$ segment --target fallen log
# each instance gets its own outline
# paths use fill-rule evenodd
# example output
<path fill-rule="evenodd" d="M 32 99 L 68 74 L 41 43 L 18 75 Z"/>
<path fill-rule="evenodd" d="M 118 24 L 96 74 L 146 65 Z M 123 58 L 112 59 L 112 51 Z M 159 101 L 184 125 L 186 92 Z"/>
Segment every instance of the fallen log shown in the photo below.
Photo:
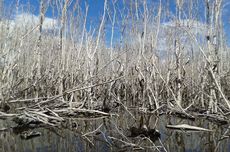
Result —
<path fill-rule="evenodd" d="M 37 131 L 26 131 L 20 134 L 21 139 L 28 140 L 28 139 L 32 139 L 32 138 L 41 136 L 41 133 Z"/>
<path fill-rule="evenodd" d="M 5 113 L 0 111 L 0 119 L 5 119 L 9 117 L 14 117 L 19 115 L 17 114 L 11 114 Z"/>
<path fill-rule="evenodd" d="M 173 129 L 185 130 L 190 131 L 213 131 L 205 128 L 194 126 L 193 126 L 186 124 L 180 124 L 178 125 L 166 125 L 166 128 Z"/>
<path fill-rule="evenodd" d="M 98 110 L 82 109 L 74 108 L 70 108 L 72 109 L 62 109 L 52 110 L 56 113 L 59 113 L 61 115 L 72 115 L 80 113 L 86 114 L 87 113 L 91 115 L 100 115 L 107 116 L 111 116 L 112 114 L 104 112 Z"/>
<path fill-rule="evenodd" d="M 199 114 L 196 116 L 202 117 L 210 121 L 211 122 L 221 125 L 225 125 L 229 123 L 228 118 L 227 117 L 215 114 Z"/>

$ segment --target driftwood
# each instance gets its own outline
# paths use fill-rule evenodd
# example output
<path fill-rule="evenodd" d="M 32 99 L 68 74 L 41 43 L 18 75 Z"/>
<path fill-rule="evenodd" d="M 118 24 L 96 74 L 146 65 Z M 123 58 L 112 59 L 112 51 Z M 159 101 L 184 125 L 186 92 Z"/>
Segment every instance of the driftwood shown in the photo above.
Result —
<path fill-rule="evenodd" d="M 88 114 L 94 116 L 99 115 L 106 116 L 110 116 L 111 114 L 97 110 L 84 109 L 74 108 L 69 108 L 67 109 L 61 109 L 53 110 L 53 112 L 57 113 L 64 116 L 75 115 L 77 115 L 81 113 L 82 114 Z"/>
<path fill-rule="evenodd" d="M 191 131 L 213 131 L 205 128 L 194 126 L 193 126 L 186 124 L 180 124 L 178 125 L 166 125 L 166 128 L 173 129 L 177 129 Z"/>
<path fill-rule="evenodd" d="M 216 123 L 220 125 L 225 125 L 229 123 L 228 118 L 224 116 L 215 114 L 198 114 L 197 116 L 205 118 L 210 121 Z"/>
<path fill-rule="evenodd" d="M 7 128 L 0 128 L 0 132 L 7 131 L 9 129 Z"/>
<path fill-rule="evenodd" d="M 18 115 L 19 114 L 11 114 L 5 113 L 0 111 L 0 119 L 5 119 L 9 117 L 14 117 Z"/>
<path fill-rule="evenodd" d="M 176 113 L 175 111 L 175 116 L 185 119 L 188 119 L 194 121 L 195 119 L 195 117 L 191 115 L 187 114 L 185 114 L 182 112 L 177 111 Z"/>
<path fill-rule="evenodd" d="M 24 131 L 26 132 L 22 132 L 20 135 L 21 138 L 26 140 L 36 137 L 41 136 L 41 133 L 36 131 Z"/>

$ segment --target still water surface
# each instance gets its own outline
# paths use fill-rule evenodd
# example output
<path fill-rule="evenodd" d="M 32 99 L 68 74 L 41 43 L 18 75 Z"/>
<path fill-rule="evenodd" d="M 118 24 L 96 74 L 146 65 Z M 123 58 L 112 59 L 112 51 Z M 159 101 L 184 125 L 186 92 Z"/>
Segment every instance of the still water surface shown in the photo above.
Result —
<path fill-rule="evenodd" d="M 219 126 L 204 119 L 196 119 L 196 121 L 187 120 L 170 116 L 165 116 L 165 115 L 158 117 L 151 115 L 134 114 L 136 121 L 128 113 L 123 113 L 118 116 L 108 117 L 93 119 L 92 118 L 70 119 L 63 124 L 62 127 L 56 128 L 37 128 L 33 130 L 41 132 L 41 136 L 26 140 L 20 138 L 20 135 L 16 134 L 12 130 L 4 131 L 0 131 L 0 152 L 73 152 L 96 151 L 100 152 L 117 151 L 135 151 L 135 148 L 129 146 L 125 146 L 123 143 L 116 140 L 112 140 L 111 137 L 125 141 L 128 141 L 139 145 L 146 148 L 138 151 L 158 151 L 165 152 L 163 151 L 178 152 L 210 152 L 215 151 L 226 152 L 230 152 L 230 142 L 229 138 L 222 139 L 222 135 L 227 131 L 228 125 L 223 126 Z M 128 134 L 128 128 L 135 126 L 136 127 L 140 126 L 141 122 L 152 128 L 156 127 L 159 131 L 161 135 L 160 140 L 154 141 L 154 143 L 140 137 L 132 138 L 123 136 Z M 182 124 L 184 123 L 210 129 L 214 132 L 191 132 L 171 130 L 164 127 L 168 124 Z M 11 121 L 0 120 L 0 129 L 4 127 L 8 128 L 14 125 Z M 155 146 L 159 147 L 157 149 L 152 147 Z M 83 134 L 87 134 L 84 138 Z M 229 135 L 230 133 L 225 134 Z"/>

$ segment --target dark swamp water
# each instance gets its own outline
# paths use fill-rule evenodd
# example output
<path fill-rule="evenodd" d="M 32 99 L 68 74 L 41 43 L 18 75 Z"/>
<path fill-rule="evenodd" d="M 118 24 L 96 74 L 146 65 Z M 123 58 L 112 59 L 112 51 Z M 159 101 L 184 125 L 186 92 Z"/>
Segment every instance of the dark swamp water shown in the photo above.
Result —
<path fill-rule="evenodd" d="M 220 126 L 205 119 L 197 119 L 193 121 L 179 118 L 174 116 L 164 115 L 157 117 L 154 115 L 145 115 L 138 113 L 133 113 L 136 119 L 135 121 L 129 113 L 120 113 L 119 116 L 96 118 L 80 118 L 76 119 L 72 118 L 62 124 L 62 127 L 46 127 L 34 128 L 33 131 L 38 131 L 42 135 L 29 139 L 25 139 L 21 138 L 21 134 L 17 134 L 12 128 L 4 131 L 0 131 L 0 151 L 3 152 L 73 152 L 96 151 L 100 152 L 115 151 L 158 151 L 162 152 L 166 151 L 173 152 L 210 152 L 215 151 L 226 152 L 230 152 L 230 142 L 229 138 L 228 125 L 224 125 Z M 161 136 L 157 140 L 153 141 L 147 139 L 142 136 L 134 137 L 128 137 L 129 128 L 134 126 L 136 127 L 141 125 L 140 122 L 151 128 L 155 127 L 160 132 Z M 168 124 L 184 124 L 182 123 L 207 128 L 213 130 L 213 132 L 191 132 L 180 130 L 174 130 L 164 127 Z M 6 120 L 0 120 L 0 128 L 9 128 L 15 125 L 12 121 Z M 225 133 L 226 138 L 222 137 Z"/>

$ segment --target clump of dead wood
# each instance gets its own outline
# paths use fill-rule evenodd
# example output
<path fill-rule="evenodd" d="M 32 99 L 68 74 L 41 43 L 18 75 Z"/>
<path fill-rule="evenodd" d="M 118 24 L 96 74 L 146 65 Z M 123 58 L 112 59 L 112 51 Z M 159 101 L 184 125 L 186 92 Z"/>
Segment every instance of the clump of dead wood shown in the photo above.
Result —
<path fill-rule="evenodd" d="M 124 110 L 131 115 L 130 109 L 135 108 L 144 113 L 160 114 L 164 113 L 171 114 L 190 119 L 194 119 L 201 116 L 222 124 L 228 123 L 228 116 L 230 111 L 229 92 L 229 64 L 229 48 L 224 42 L 224 32 L 221 26 L 222 21 L 221 17 L 222 5 L 221 1 L 216 0 L 205 3 L 206 9 L 205 15 L 206 21 L 204 25 L 198 24 L 198 18 L 194 21 L 195 10 L 191 9 L 189 20 L 182 20 L 185 7 L 197 2 L 188 3 L 183 1 L 178 2 L 176 6 L 177 14 L 168 24 L 161 23 L 162 13 L 166 13 L 160 2 L 158 9 L 150 9 L 146 2 L 138 2 L 135 7 L 136 13 L 121 15 L 117 14 L 116 2 L 112 3 L 105 0 L 102 16 L 97 28 L 87 31 L 87 18 L 88 8 L 87 4 L 83 13 L 76 15 L 76 10 L 81 10 L 81 6 L 76 0 L 74 10 L 69 8 L 71 1 L 65 1 L 62 6 L 57 9 L 60 30 L 55 26 L 49 30 L 45 30 L 44 22 L 46 11 L 50 4 L 40 0 L 39 23 L 21 26 L 9 24 L 10 20 L 3 18 L 0 22 L 0 87 L 0 118 L 17 117 L 18 123 L 27 124 L 37 122 L 53 126 L 59 125 L 67 117 L 85 117 L 108 116 L 119 114 L 118 110 Z M 105 26 L 108 25 L 112 26 L 111 33 L 115 32 L 116 18 L 125 21 L 130 18 L 132 22 L 122 22 L 118 29 L 121 29 L 121 42 L 114 44 L 115 39 L 112 33 L 109 45 L 107 43 Z M 153 16 L 149 14 L 149 10 L 153 10 Z M 66 23 L 71 24 L 69 28 Z M 140 11 L 142 15 L 138 15 Z"/>

